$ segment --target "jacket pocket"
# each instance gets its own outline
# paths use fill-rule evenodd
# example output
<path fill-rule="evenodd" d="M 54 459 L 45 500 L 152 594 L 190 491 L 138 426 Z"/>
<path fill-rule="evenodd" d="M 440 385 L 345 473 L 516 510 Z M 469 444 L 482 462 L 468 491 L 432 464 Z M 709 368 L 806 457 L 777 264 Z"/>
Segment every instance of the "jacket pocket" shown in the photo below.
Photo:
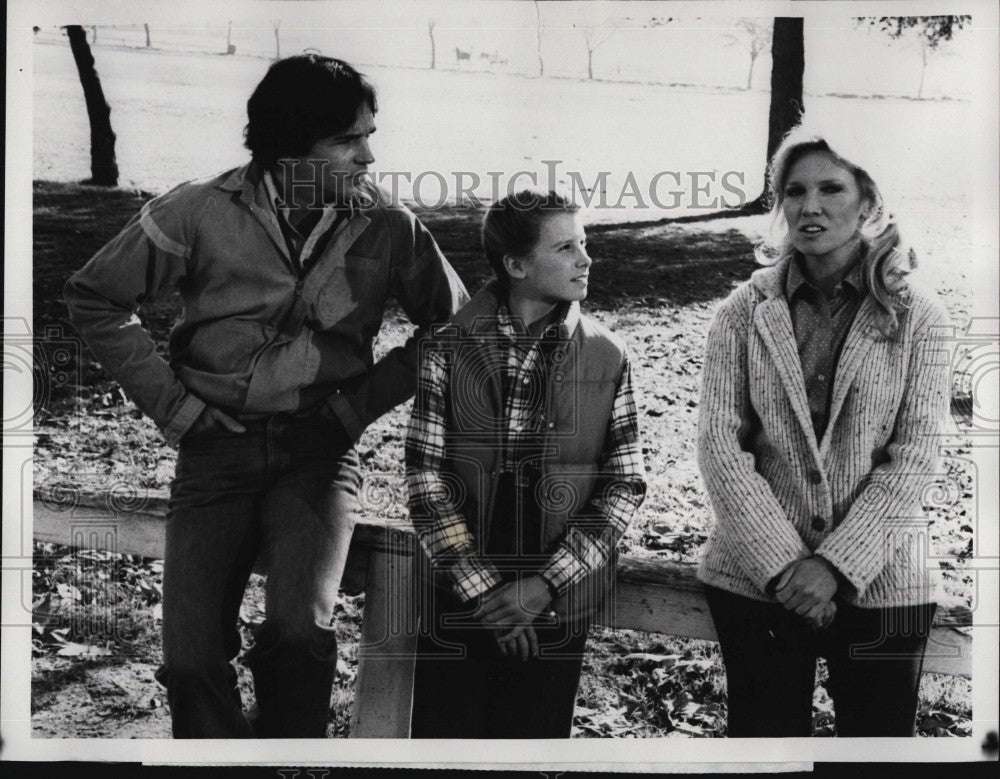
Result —
<path fill-rule="evenodd" d="M 198 326 L 179 356 L 182 362 L 192 368 L 214 374 L 242 374 L 248 371 L 256 355 L 267 343 L 272 333 L 269 327 L 263 323 L 251 319 L 227 318 Z"/>

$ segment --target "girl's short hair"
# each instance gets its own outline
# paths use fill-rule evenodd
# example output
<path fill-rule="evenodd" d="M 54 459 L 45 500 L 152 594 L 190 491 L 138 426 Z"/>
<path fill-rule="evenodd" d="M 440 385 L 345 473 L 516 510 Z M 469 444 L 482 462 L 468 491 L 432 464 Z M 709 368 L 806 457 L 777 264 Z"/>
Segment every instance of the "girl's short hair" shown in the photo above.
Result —
<path fill-rule="evenodd" d="M 542 192 L 531 190 L 523 190 L 496 201 L 490 206 L 485 215 L 482 228 L 483 249 L 498 279 L 505 284 L 510 282 L 504 263 L 504 256 L 525 257 L 530 255 L 537 245 L 540 235 L 542 221 L 548 215 L 555 213 L 576 213 L 580 207 L 567 198 L 553 191 Z"/>
<path fill-rule="evenodd" d="M 768 176 L 768 192 L 772 219 L 771 236 L 756 247 L 755 254 L 760 264 L 773 264 L 795 255 L 782 213 L 785 185 L 793 166 L 806 155 L 813 152 L 822 152 L 852 174 L 866 208 L 864 220 L 859 228 L 863 250 L 862 271 L 867 290 L 873 297 L 877 310 L 876 325 L 884 337 L 895 338 L 898 331 L 898 314 L 906 308 L 908 299 L 906 277 L 917 264 L 914 251 L 903 244 L 895 216 L 888 208 L 870 170 L 874 164 L 866 160 L 862 162 L 865 150 L 855 138 L 852 149 L 851 139 L 834 139 L 829 134 L 800 123 L 787 133 L 770 161 Z"/>
<path fill-rule="evenodd" d="M 373 113 L 377 113 L 377 98 L 374 86 L 349 64 L 341 60 L 312 53 L 277 60 L 269 69 L 247 102 L 248 123 L 244 131 L 246 147 L 251 151 L 253 159 L 264 165 L 272 165 L 283 158 L 302 158 L 318 140 L 339 134 L 353 125 L 362 106 L 367 105 Z"/>

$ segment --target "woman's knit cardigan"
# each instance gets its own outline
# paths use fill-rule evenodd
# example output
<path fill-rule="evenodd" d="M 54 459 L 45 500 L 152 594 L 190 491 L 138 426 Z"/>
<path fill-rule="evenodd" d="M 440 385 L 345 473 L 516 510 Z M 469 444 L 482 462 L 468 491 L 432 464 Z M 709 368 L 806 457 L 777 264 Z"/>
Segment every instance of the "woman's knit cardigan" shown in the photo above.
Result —
<path fill-rule="evenodd" d="M 900 313 L 898 339 L 886 340 L 875 327 L 877 308 L 867 294 L 847 335 L 835 373 L 828 424 L 821 442 L 814 435 L 784 284 L 788 261 L 758 270 L 724 300 L 708 335 L 700 407 L 698 458 L 716 518 L 699 570 L 701 581 L 753 599 L 772 600 L 765 592 L 766 584 L 795 559 L 821 554 L 847 578 L 839 596 L 862 608 L 933 601 L 931 569 L 937 567 L 929 551 L 927 520 L 921 506 L 935 479 L 940 435 L 949 397 L 949 330 L 939 306 L 927 296 L 911 291 L 907 308 Z"/>

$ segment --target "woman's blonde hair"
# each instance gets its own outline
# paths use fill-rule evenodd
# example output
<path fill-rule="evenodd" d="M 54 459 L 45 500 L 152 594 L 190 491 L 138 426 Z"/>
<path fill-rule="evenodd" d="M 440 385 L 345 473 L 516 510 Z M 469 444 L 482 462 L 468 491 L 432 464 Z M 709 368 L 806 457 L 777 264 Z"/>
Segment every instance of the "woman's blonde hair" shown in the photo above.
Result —
<path fill-rule="evenodd" d="M 867 291 L 872 297 L 877 309 L 876 325 L 884 337 L 894 339 L 898 333 L 898 314 L 907 308 L 909 297 L 906 277 L 917 264 L 915 252 L 903 244 L 894 214 L 887 208 L 877 185 L 868 170 L 840 153 L 842 146 L 831 143 L 828 136 L 799 124 L 785 136 L 771 160 L 768 175 L 768 190 L 771 218 L 771 235 L 755 248 L 757 262 L 765 265 L 774 264 L 794 257 L 795 253 L 782 212 L 785 185 L 791 169 L 798 160 L 812 152 L 823 152 L 853 175 L 865 205 L 864 220 L 859 227 L 862 255 L 862 274 Z"/>

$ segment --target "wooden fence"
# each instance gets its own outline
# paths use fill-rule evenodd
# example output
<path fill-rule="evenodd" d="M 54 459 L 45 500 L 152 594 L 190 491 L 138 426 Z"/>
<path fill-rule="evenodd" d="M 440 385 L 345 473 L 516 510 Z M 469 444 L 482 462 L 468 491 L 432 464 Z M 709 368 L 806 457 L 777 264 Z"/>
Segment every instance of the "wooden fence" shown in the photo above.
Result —
<path fill-rule="evenodd" d="M 413 533 L 409 529 L 363 520 L 355 529 L 341 588 L 348 593 L 366 592 L 351 731 L 351 738 L 408 737 L 414 651 L 418 627 L 414 567 L 422 561 Z M 106 493 L 83 494 L 73 491 L 62 497 L 35 493 L 33 535 L 36 540 L 78 548 L 100 549 L 152 558 L 163 557 L 166 500 L 159 496 L 132 501 Z M 619 560 L 613 597 L 599 622 L 605 626 L 692 638 L 717 640 L 701 584 L 694 577 L 694 566 L 663 561 L 653 556 L 627 556 Z M 924 672 L 971 677 L 971 636 L 961 629 L 972 626 L 971 612 L 963 606 L 939 607 L 925 657 Z"/>

